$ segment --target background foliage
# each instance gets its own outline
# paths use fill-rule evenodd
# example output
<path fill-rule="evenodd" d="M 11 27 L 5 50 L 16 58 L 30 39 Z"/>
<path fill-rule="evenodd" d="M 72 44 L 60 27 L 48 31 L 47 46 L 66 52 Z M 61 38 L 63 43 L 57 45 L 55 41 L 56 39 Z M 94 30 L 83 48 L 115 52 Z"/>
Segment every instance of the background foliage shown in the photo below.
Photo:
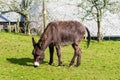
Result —
<path fill-rule="evenodd" d="M 52 21 L 61 20 L 77 20 L 84 24 L 90 29 L 92 37 L 93 36 L 97 36 L 98 28 L 98 26 L 96 22 L 97 17 L 96 16 L 97 10 L 96 11 L 95 6 L 99 8 L 97 9 L 103 11 L 102 12 L 102 16 L 100 16 L 101 19 L 99 20 L 103 20 L 101 22 L 100 28 L 102 37 L 106 36 L 109 37 L 116 36 L 120 36 L 119 34 L 120 24 L 120 0 L 46 0 L 46 24 L 47 24 Z M 43 25 L 43 2 L 42 0 L 14 0 L 3 0 L 5 1 L 0 0 L 1 4 L 0 2 L 0 12 L 5 11 L 9 11 L 9 8 L 6 8 L 9 6 L 10 8 L 13 7 L 12 10 L 15 9 L 15 10 L 17 9 L 20 13 L 20 11 L 26 14 L 27 12 L 27 17 L 26 19 L 27 21 L 29 17 L 30 27 L 31 28 L 35 28 L 40 32 L 42 32 L 44 28 Z M 97 5 L 90 3 L 93 2 L 96 1 L 97 3 Z M 22 5 L 24 6 L 21 6 L 21 5 L 23 2 L 27 3 Z M 88 19 L 83 21 L 83 18 L 85 18 L 85 17 Z M 3 5 L 2 1 L 3 2 L 5 3 L 3 7 L 1 7 Z M 104 6 L 104 1 L 106 4 L 105 8 Z M 10 5 L 6 5 L 6 3 L 8 4 Z M 20 8 L 24 7 L 23 8 L 23 9 Z M 102 9 L 100 8 L 103 7 Z M 85 16 L 88 15 L 90 16 Z M 22 1 L 22 3 L 20 2 Z M 10 3 L 11 2 L 13 3 Z"/>

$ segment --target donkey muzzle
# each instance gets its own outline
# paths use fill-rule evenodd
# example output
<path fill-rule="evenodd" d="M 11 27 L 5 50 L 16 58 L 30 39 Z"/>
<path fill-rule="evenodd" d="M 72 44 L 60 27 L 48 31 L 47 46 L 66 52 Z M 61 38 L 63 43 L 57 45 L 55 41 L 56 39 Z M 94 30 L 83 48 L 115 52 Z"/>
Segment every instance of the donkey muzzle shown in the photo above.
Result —
<path fill-rule="evenodd" d="M 39 62 L 34 62 L 34 67 L 38 67 L 40 65 Z"/>

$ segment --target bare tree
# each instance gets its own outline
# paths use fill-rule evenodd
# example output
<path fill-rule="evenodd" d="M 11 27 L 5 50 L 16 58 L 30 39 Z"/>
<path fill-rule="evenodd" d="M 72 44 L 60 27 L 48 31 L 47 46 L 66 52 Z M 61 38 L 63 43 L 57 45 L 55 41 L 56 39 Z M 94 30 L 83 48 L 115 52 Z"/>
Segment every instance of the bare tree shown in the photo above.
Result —
<path fill-rule="evenodd" d="M 1 4 L 1 6 L 4 6 L 2 8 L 4 8 L 4 9 L 1 10 L 1 12 L 3 15 L 4 13 L 8 13 L 8 12 L 15 12 L 18 13 L 23 16 L 25 20 L 25 33 L 27 33 L 27 32 L 30 33 L 30 30 L 29 30 L 29 11 L 31 9 L 31 5 L 32 5 L 32 0 L 21 0 L 22 1 L 12 0 L 8 2 L 4 1 L 4 0 L 0 0 L 0 4 Z M 5 8 L 7 8 L 5 9 Z M 7 9 L 7 10 L 6 10 Z"/>
<path fill-rule="evenodd" d="M 120 1 L 118 0 L 114 1 L 116 0 L 82 0 L 82 2 L 81 3 L 76 6 L 80 8 L 81 8 L 85 11 L 83 11 L 85 15 L 84 16 L 82 19 L 84 20 L 85 19 L 89 19 L 90 20 L 94 19 L 97 23 L 98 30 L 97 35 L 98 42 L 99 41 L 103 40 L 102 39 L 101 32 L 100 27 L 101 29 L 101 23 L 103 14 L 107 11 L 113 12 L 114 13 L 120 11 L 118 6 L 120 3 Z"/>

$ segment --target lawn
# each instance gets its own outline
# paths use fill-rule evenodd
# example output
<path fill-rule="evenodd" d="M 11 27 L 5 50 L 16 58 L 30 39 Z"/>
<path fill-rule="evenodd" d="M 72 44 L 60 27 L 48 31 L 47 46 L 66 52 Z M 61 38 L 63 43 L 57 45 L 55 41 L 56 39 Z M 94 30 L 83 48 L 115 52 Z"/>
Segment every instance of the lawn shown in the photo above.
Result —
<path fill-rule="evenodd" d="M 86 42 L 84 39 L 83 41 L 80 45 L 81 48 L 83 53 L 82 52 L 82 57 L 81 64 L 79 67 L 71 66 L 73 67 L 68 67 L 68 66 L 73 55 L 73 50 L 71 46 L 66 46 L 62 47 L 62 53 L 63 66 L 59 67 L 57 66 L 58 62 L 57 57 L 55 52 L 54 58 L 54 62 L 52 65 L 48 65 L 49 57 L 49 51 L 50 50 L 46 49 L 45 54 L 45 58 L 41 65 L 37 68 L 34 68 L 33 65 L 33 57 L 31 53 L 33 48 L 32 45 L 31 36 L 27 36 L 22 34 L 17 34 L 1 32 L 0 35 L 0 80 L 120 80 L 120 42 L 118 41 L 104 41 L 99 43 L 96 41 L 91 41 L 91 44 L 89 48 L 87 50 L 86 47 Z M 35 36 L 36 41 L 38 41 L 39 37 L 37 36 Z"/>

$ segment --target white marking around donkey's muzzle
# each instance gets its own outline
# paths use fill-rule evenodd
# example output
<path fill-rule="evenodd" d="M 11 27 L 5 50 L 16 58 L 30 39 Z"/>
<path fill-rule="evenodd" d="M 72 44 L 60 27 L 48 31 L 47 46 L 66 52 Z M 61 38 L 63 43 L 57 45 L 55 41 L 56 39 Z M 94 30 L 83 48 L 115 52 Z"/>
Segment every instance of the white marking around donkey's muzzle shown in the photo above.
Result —
<path fill-rule="evenodd" d="M 40 65 L 39 62 L 34 62 L 34 66 L 37 67 Z"/>

